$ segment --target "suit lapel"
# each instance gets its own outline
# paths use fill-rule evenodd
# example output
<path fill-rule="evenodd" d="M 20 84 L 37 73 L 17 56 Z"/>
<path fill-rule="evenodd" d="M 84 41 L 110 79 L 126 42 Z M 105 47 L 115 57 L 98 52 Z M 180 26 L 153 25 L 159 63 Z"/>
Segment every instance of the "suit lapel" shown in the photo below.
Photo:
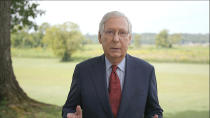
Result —
<path fill-rule="evenodd" d="M 108 118 L 112 118 L 113 117 L 112 114 L 111 108 L 109 102 L 108 92 L 106 82 L 107 84 L 106 79 L 106 73 L 105 60 L 105 56 L 103 55 L 101 56 L 97 59 L 96 64 L 95 62 L 92 66 L 92 70 L 94 71 L 90 71 L 93 73 L 91 73 L 92 77 L 91 77 L 94 84 L 97 95 L 103 107 L 105 112 L 106 112 Z"/>
<path fill-rule="evenodd" d="M 132 71 L 136 70 L 133 68 L 135 68 L 135 64 L 133 63 L 132 62 L 130 55 L 127 54 L 126 57 L 126 64 L 124 83 L 122 94 L 120 108 L 118 114 L 118 118 L 120 118 L 124 116 L 123 114 L 126 113 L 126 109 L 129 108 L 129 97 L 133 90 L 132 88 L 133 84 L 134 83 L 131 83 L 135 81 L 131 80 L 135 78 L 134 75 L 135 72 Z"/>

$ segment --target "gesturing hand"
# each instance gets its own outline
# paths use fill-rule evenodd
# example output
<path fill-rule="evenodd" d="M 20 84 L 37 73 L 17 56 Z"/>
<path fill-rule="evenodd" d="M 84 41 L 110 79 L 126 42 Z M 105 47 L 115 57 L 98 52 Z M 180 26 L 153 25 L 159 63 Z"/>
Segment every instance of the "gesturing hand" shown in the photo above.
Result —
<path fill-rule="evenodd" d="M 152 117 L 154 118 L 158 118 L 158 115 L 156 114 Z"/>
<path fill-rule="evenodd" d="M 76 109 L 76 112 L 74 113 L 69 113 L 67 114 L 67 118 L 82 118 L 82 110 L 80 106 L 78 105 Z"/>

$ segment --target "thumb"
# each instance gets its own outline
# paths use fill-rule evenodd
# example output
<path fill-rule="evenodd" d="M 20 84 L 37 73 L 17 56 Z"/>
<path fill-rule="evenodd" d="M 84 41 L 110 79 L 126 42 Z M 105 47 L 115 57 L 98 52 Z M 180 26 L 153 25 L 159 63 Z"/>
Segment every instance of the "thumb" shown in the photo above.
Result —
<path fill-rule="evenodd" d="M 81 105 L 77 105 L 76 111 L 76 115 L 82 115 L 82 110 L 80 106 Z"/>
<path fill-rule="evenodd" d="M 154 118 L 158 118 L 158 115 L 156 114 L 152 117 Z"/>

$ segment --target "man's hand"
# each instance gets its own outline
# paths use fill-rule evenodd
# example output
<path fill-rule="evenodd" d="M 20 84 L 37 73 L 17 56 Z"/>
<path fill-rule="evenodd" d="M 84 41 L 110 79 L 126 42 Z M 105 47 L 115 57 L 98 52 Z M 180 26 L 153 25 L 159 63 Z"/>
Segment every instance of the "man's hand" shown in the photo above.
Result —
<path fill-rule="evenodd" d="M 156 114 L 152 117 L 154 118 L 158 118 L 158 115 Z"/>
<path fill-rule="evenodd" d="M 67 114 L 67 118 L 82 118 L 82 110 L 80 106 L 78 105 L 77 104 L 76 112 L 74 113 L 69 113 Z"/>

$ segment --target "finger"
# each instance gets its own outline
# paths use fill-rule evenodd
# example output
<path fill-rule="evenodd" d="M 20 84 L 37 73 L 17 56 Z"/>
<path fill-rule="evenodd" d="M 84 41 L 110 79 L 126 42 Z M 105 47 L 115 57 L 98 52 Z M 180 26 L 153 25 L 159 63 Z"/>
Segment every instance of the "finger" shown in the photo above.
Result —
<path fill-rule="evenodd" d="M 68 118 L 73 118 L 72 114 L 69 114 L 68 112 L 67 117 Z"/>
<path fill-rule="evenodd" d="M 156 114 L 152 117 L 154 118 L 158 118 L 158 115 Z"/>
<path fill-rule="evenodd" d="M 67 116 L 67 118 L 75 118 L 76 115 L 73 113 L 68 113 Z"/>
<path fill-rule="evenodd" d="M 82 114 L 82 110 L 80 106 L 78 104 L 76 110 L 76 115 L 77 115 L 81 116 Z"/>
<path fill-rule="evenodd" d="M 67 118 L 71 118 L 71 114 L 69 112 L 67 115 Z"/>

